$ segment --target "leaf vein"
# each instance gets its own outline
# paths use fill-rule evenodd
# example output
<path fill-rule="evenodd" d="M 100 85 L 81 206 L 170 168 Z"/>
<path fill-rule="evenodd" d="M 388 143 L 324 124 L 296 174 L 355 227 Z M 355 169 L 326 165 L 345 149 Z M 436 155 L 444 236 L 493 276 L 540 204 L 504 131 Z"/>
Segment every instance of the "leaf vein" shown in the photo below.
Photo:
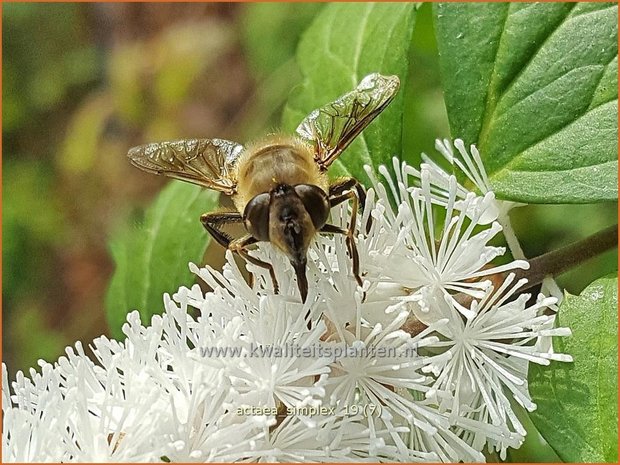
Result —
<path fill-rule="evenodd" d="M 483 139 L 486 139 L 486 135 L 492 119 L 495 103 L 492 95 L 494 90 L 493 82 L 495 81 L 496 68 L 497 64 L 497 59 L 506 27 L 505 28 L 508 18 L 510 5 L 508 4 L 505 10 L 505 14 L 504 16 L 499 39 L 495 50 L 493 62 L 493 67 L 490 74 L 490 78 L 485 100 L 485 105 L 484 118 L 478 136 L 478 145 L 482 148 L 484 144 Z"/>
<path fill-rule="evenodd" d="M 602 68 L 601 76 L 600 74 L 599 79 L 599 84 L 604 74 L 604 69 L 606 65 L 598 64 L 588 64 L 573 68 L 560 75 L 542 87 L 538 87 L 528 94 L 524 96 L 514 103 L 503 112 L 494 114 L 494 119 L 495 121 L 500 117 L 505 114 L 510 110 L 529 98 L 546 90 L 550 86 L 568 74 L 577 70 L 589 68 Z M 598 83 L 594 88 L 595 91 L 598 86 Z M 595 93 L 594 91 L 592 97 L 593 97 Z M 503 97 L 501 98 L 505 97 L 505 93 Z"/>
<path fill-rule="evenodd" d="M 584 112 L 574 119 L 561 126 L 561 127 L 546 135 L 528 147 L 528 149 L 532 149 L 565 129 L 578 121 L 589 113 L 597 109 L 602 106 L 615 102 L 617 102 L 617 98 L 615 100 L 604 102 L 591 108 L 589 108 Z M 505 170 L 514 171 L 518 171 L 510 168 L 510 167 L 520 160 L 520 154 L 517 154 L 508 162 L 500 169 L 488 174 L 497 175 Z"/>
<path fill-rule="evenodd" d="M 503 98 L 507 95 L 514 86 L 525 71 L 531 64 L 533 60 L 547 43 L 549 40 L 567 21 L 568 16 L 575 6 L 574 3 L 570 5 L 570 9 L 562 20 L 555 26 L 541 42 L 536 49 L 511 80 L 505 87 L 501 94 L 500 98 L 498 100 L 498 105 Z"/>

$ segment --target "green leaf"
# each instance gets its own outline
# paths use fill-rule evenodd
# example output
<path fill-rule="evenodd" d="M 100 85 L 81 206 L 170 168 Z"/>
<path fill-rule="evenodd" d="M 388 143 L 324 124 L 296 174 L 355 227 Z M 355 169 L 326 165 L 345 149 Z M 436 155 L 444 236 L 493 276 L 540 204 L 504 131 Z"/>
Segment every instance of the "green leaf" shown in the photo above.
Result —
<path fill-rule="evenodd" d="M 325 6 L 303 36 L 297 51 L 297 59 L 304 78 L 303 84 L 292 94 L 283 114 L 283 125 L 286 130 L 294 131 L 298 124 L 313 110 L 354 89 L 363 77 L 374 72 L 389 75 L 394 74 L 400 76 L 402 88 L 406 85 L 409 51 L 415 16 L 415 6 L 410 3 L 334 3 Z M 374 167 L 390 162 L 391 158 L 401 154 L 403 101 L 401 95 L 359 136 L 332 167 L 331 174 L 353 176 L 363 181 L 367 179 L 362 165 L 368 164 Z"/>
<path fill-rule="evenodd" d="M 557 339 L 557 351 L 573 355 L 574 362 L 570 364 L 553 364 L 548 367 L 530 365 L 529 376 L 530 392 L 538 407 L 531 415 L 532 420 L 545 439 L 565 462 L 618 462 L 618 430 L 617 339 L 618 335 L 617 316 L 617 276 L 602 278 L 589 285 L 579 297 L 568 295 L 560 307 L 557 325 L 571 327 L 573 337 Z"/>
<path fill-rule="evenodd" d="M 617 6 L 612 3 L 544 3 L 537 4 L 515 3 L 434 4 L 440 63 L 452 135 L 478 145 L 494 191 L 502 198 L 533 203 L 586 203 L 617 199 Z"/>
<path fill-rule="evenodd" d="M 506 462 L 521 463 L 529 462 L 542 463 L 557 463 L 561 461 L 559 457 L 536 428 L 531 419 L 526 409 L 517 403 L 514 399 L 510 399 L 511 407 L 524 428 L 526 432 L 525 439 L 518 449 L 508 448 Z"/>
<path fill-rule="evenodd" d="M 199 220 L 201 214 L 214 209 L 218 204 L 218 194 L 187 183 L 172 181 L 162 191 L 155 202 L 147 209 L 143 224 L 117 235 L 111 242 L 111 250 L 116 266 L 106 297 L 106 311 L 112 334 L 116 337 L 122 337 L 121 329 L 128 313 L 136 309 L 140 312 L 143 322 L 149 322 L 152 315 L 163 312 L 163 294 L 175 292 L 180 285 L 188 285 L 192 283 L 188 263 L 201 261 L 210 239 Z"/>
<path fill-rule="evenodd" d="M 293 3 L 283 2 L 275 3 L 271 2 L 265 3 L 257 2 L 244 4 L 240 14 L 241 24 L 241 40 L 248 60 L 254 74 L 261 78 L 268 76 L 293 57 L 300 36 L 323 6 L 321 3 Z"/>

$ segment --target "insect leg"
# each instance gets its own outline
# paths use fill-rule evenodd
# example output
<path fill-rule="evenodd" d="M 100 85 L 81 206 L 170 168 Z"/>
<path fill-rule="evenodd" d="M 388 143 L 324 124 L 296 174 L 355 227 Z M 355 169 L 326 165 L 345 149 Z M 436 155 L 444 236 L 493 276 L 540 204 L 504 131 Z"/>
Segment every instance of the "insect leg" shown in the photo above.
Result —
<path fill-rule="evenodd" d="M 343 193 L 348 190 L 355 189 L 360 202 L 361 207 L 363 208 L 365 204 L 366 200 L 366 194 L 365 190 L 361 184 L 358 180 L 352 177 L 346 177 L 338 180 L 329 186 L 329 195 L 330 197 L 339 195 Z"/>
<path fill-rule="evenodd" d="M 350 225 L 349 229 L 344 229 L 331 224 L 326 224 L 320 229 L 319 233 L 334 234 L 341 234 L 346 236 L 347 249 L 352 260 L 353 268 L 353 273 L 360 288 L 363 284 L 359 271 L 359 257 L 354 237 L 354 221 Z"/>
<path fill-rule="evenodd" d="M 246 248 L 258 242 L 252 235 L 247 235 L 235 240 L 230 243 L 228 247 L 230 250 L 238 254 L 250 263 L 268 270 L 273 283 L 274 293 L 279 293 L 279 288 L 273 266 L 269 263 L 251 256 Z"/>
<path fill-rule="evenodd" d="M 222 225 L 234 223 L 241 223 L 243 220 L 241 214 L 237 212 L 217 212 L 213 213 L 206 213 L 201 216 L 201 221 L 204 227 L 219 244 L 228 249 L 230 244 L 233 240 L 231 236 L 221 230 Z"/>
<path fill-rule="evenodd" d="M 239 223 L 243 221 L 241 214 L 237 212 L 215 212 L 201 215 L 201 220 L 202 224 L 217 242 L 224 247 L 238 254 L 248 261 L 258 266 L 268 269 L 272 280 L 275 292 L 278 293 L 278 285 L 272 265 L 249 255 L 245 248 L 257 242 L 255 238 L 250 235 L 234 240 L 226 233 L 220 229 L 222 225 L 226 224 Z"/>
<path fill-rule="evenodd" d="M 338 198 L 345 192 L 354 189 L 357 194 L 357 198 L 359 199 L 359 204 L 363 210 L 366 202 L 366 193 L 364 188 L 358 180 L 352 177 L 344 177 L 329 186 L 329 192 L 330 200 L 331 202 L 331 197 Z M 365 228 L 365 232 L 369 233 L 372 223 L 372 217 L 369 215 Z M 340 202 L 334 203 L 330 206 L 336 205 L 347 199 L 343 198 Z"/>

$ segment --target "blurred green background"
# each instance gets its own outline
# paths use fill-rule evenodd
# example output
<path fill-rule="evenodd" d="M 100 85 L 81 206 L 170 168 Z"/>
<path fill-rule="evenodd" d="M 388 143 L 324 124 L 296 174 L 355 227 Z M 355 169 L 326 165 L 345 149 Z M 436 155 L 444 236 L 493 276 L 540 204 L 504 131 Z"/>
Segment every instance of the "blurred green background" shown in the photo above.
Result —
<path fill-rule="evenodd" d="M 114 267 L 106 245 L 111 234 L 136 220 L 166 180 L 145 174 L 130 166 L 125 157 L 128 147 L 150 141 L 194 137 L 220 137 L 244 142 L 278 127 L 281 111 L 291 89 L 302 80 L 293 55 L 301 33 L 323 6 L 319 4 L 135 4 L 10 4 L 3 4 L 3 147 L 2 162 L 3 358 L 11 373 L 35 365 L 37 359 L 55 360 L 74 340 L 88 342 L 100 334 L 107 334 L 103 305 L 105 291 Z M 430 8 L 424 4 L 417 17 L 411 61 L 411 87 L 403 90 L 406 102 L 404 148 L 409 154 L 433 153 L 434 138 L 450 136 L 443 101 Z M 530 206 L 514 211 L 515 226 L 527 255 L 534 256 L 583 237 L 617 221 L 616 204 L 558 206 Z M 617 254 L 614 250 L 561 277 L 560 284 L 576 294 L 595 278 L 616 270 Z M 209 247 L 206 260 L 217 266 L 224 260 L 221 247 Z"/>

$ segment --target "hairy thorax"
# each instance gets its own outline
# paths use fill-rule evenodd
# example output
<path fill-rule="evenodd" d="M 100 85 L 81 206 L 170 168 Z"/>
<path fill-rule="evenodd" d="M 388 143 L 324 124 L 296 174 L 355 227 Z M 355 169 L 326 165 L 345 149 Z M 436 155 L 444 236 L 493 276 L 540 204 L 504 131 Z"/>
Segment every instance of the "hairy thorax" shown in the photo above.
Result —
<path fill-rule="evenodd" d="M 237 194 L 232 198 L 240 212 L 244 211 L 245 205 L 255 196 L 268 191 L 280 184 L 287 184 L 293 186 L 297 184 L 310 184 L 317 185 L 327 193 L 328 187 L 328 181 L 326 175 L 321 173 L 315 161 L 312 147 L 296 138 L 276 136 L 271 136 L 266 140 L 247 148 L 241 157 L 237 165 Z"/>

